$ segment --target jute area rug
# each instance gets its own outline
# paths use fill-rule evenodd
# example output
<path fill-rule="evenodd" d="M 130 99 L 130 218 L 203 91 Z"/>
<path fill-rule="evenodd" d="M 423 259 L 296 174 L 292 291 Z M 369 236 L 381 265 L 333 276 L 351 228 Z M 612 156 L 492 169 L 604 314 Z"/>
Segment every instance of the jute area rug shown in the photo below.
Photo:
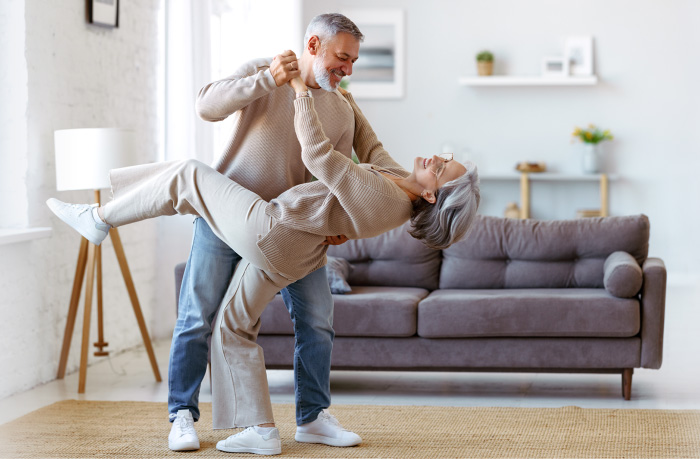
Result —
<path fill-rule="evenodd" d="M 343 425 L 363 436 L 363 443 L 357 447 L 339 448 L 295 442 L 294 406 L 290 405 L 274 405 L 275 415 L 282 439 L 283 457 L 310 458 L 694 458 L 700 457 L 700 411 L 584 409 L 571 407 L 549 409 L 338 405 L 331 408 Z M 216 442 L 235 432 L 230 430 L 213 431 L 211 427 L 211 404 L 202 404 L 202 418 L 196 425 L 201 445 L 199 452 L 175 453 L 166 448 L 170 425 L 166 420 L 167 407 L 165 403 L 139 402 L 104 402 L 68 400 L 50 405 L 0 427 L 0 458 L 63 458 L 262 457 L 254 455 L 221 452 L 215 449 Z"/>

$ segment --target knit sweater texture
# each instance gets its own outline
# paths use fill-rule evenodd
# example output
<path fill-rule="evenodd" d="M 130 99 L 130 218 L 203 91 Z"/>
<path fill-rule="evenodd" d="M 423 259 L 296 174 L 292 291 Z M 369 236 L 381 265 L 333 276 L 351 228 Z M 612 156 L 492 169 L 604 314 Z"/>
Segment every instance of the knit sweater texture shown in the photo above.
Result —
<path fill-rule="evenodd" d="M 212 164 L 213 168 L 270 202 L 265 211 L 279 222 L 257 245 L 275 269 L 289 279 L 299 279 L 326 264 L 326 246 L 322 245 L 327 236 L 343 234 L 353 239 L 376 236 L 405 222 L 410 217 L 410 200 L 397 186 L 379 175 L 379 169 L 403 178 L 409 175 L 386 151 L 350 93 L 330 92 L 320 89 L 310 89 L 313 98 L 295 100 L 295 92 L 287 85 L 278 88 L 269 70 L 271 59 L 256 59 L 245 64 L 230 76 L 205 86 L 199 91 L 196 107 L 201 119 L 217 122 L 233 116 L 233 129 L 220 157 Z M 361 164 L 356 166 L 349 158 L 353 149 Z M 309 183 L 312 173 L 320 180 Z"/>
<path fill-rule="evenodd" d="M 277 87 L 269 69 L 271 58 L 252 60 L 243 65 L 232 75 L 204 86 L 199 92 L 196 104 L 197 114 L 206 121 L 219 122 L 232 116 L 233 125 L 230 136 L 224 143 L 222 154 L 211 164 L 214 169 L 269 201 L 293 186 L 307 182 L 312 178 L 301 159 L 301 148 L 294 129 L 294 90 L 288 85 Z M 350 105 L 338 91 L 330 92 L 320 89 L 311 89 L 319 115 L 323 121 L 323 129 L 337 150 L 347 157 L 351 156 L 354 131 L 354 117 Z"/>
<path fill-rule="evenodd" d="M 382 176 L 380 172 L 387 172 L 402 178 L 410 174 L 394 162 L 386 153 L 380 154 L 376 137 L 359 110 L 354 110 L 362 130 L 356 133 L 356 151 L 365 157 L 374 151 L 378 163 L 385 163 L 386 167 L 373 164 L 357 164 L 335 150 L 329 139 L 325 136 L 312 98 L 300 98 L 295 101 L 295 128 L 302 147 L 302 158 L 307 167 L 319 180 L 294 187 L 269 203 L 265 211 L 277 220 L 277 224 L 257 244 L 268 260 L 280 273 L 289 278 L 300 278 L 325 264 L 327 246 L 320 245 L 328 234 L 343 234 L 352 239 L 368 238 L 376 236 L 405 223 L 410 217 L 413 205 L 406 193 L 392 181 Z"/>

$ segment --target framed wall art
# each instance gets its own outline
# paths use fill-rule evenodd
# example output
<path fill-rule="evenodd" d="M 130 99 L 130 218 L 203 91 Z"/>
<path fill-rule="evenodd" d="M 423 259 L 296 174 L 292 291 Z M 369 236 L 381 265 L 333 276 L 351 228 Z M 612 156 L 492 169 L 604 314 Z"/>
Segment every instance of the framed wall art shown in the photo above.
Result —
<path fill-rule="evenodd" d="M 389 98 L 400 98 L 404 96 L 405 58 L 404 13 L 402 9 L 355 9 L 342 12 L 356 24 L 365 37 L 360 47 L 359 57 L 353 68 L 353 74 L 349 77 L 345 77 L 349 80 L 348 89 L 355 98 L 370 98 L 374 99 Z"/>
<path fill-rule="evenodd" d="M 107 27 L 118 27 L 119 19 L 119 0 L 86 0 L 86 14 L 87 22 L 96 25 Z"/>
<path fill-rule="evenodd" d="M 565 39 L 565 56 L 569 63 L 569 70 L 571 75 L 576 76 L 589 76 L 594 74 L 593 63 L 593 36 L 582 36 L 580 37 L 569 37 Z"/>

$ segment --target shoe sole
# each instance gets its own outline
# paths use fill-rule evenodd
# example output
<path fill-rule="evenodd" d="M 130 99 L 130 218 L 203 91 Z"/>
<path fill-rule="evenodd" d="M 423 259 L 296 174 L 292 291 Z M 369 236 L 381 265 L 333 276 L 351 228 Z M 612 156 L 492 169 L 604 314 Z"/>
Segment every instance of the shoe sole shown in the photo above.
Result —
<path fill-rule="evenodd" d="M 197 443 L 189 443 L 181 445 L 175 447 L 171 444 L 169 442 L 169 449 L 173 451 L 193 451 L 198 450 L 200 449 L 200 445 L 197 441 Z"/>
<path fill-rule="evenodd" d="M 96 242 L 96 241 L 91 234 L 86 234 L 79 228 L 74 227 L 71 223 L 71 219 L 63 213 L 57 205 L 53 199 L 54 198 L 47 200 L 46 204 L 55 215 L 75 231 L 77 232 L 86 239 L 98 247 L 104 240 L 104 238 Z"/>
<path fill-rule="evenodd" d="M 349 447 L 359 445 L 361 442 L 361 438 L 359 441 L 349 442 L 345 441 L 344 443 L 341 439 L 337 439 L 319 435 L 304 433 L 295 433 L 295 439 L 297 442 L 310 443 L 318 443 L 336 447 Z"/>
<path fill-rule="evenodd" d="M 216 449 L 224 452 L 235 453 L 250 453 L 264 455 L 277 455 L 281 454 L 281 447 L 273 449 L 247 448 L 237 447 L 239 448 L 219 446 L 217 443 Z"/>

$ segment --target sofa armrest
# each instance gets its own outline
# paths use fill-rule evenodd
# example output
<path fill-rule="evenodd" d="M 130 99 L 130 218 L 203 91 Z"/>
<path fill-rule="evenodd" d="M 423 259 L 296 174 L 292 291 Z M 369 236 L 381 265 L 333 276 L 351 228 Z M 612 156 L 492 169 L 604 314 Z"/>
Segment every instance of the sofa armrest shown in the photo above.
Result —
<path fill-rule="evenodd" d="M 643 264 L 642 269 L 644 278 L 641 293 L 641 309 L 642 319 L 641 336 L 642 340 L 641 347 L 641 367 L 645 368 L 656 369 L 660 368 L 662 363 L 665 308 L 667 274 L 664 262 L 658 258 L 648 258 Z"/>
<path fill-rule="evenodd" d="M 630 298 L 637 297 L 641 289 L 643 282 L 643 272 L 635 258 L 629 253 L 622 251 L 616 251 L 608 256 L 604 263 L 604 288 L 612 295 L 621 298 Z"/>

